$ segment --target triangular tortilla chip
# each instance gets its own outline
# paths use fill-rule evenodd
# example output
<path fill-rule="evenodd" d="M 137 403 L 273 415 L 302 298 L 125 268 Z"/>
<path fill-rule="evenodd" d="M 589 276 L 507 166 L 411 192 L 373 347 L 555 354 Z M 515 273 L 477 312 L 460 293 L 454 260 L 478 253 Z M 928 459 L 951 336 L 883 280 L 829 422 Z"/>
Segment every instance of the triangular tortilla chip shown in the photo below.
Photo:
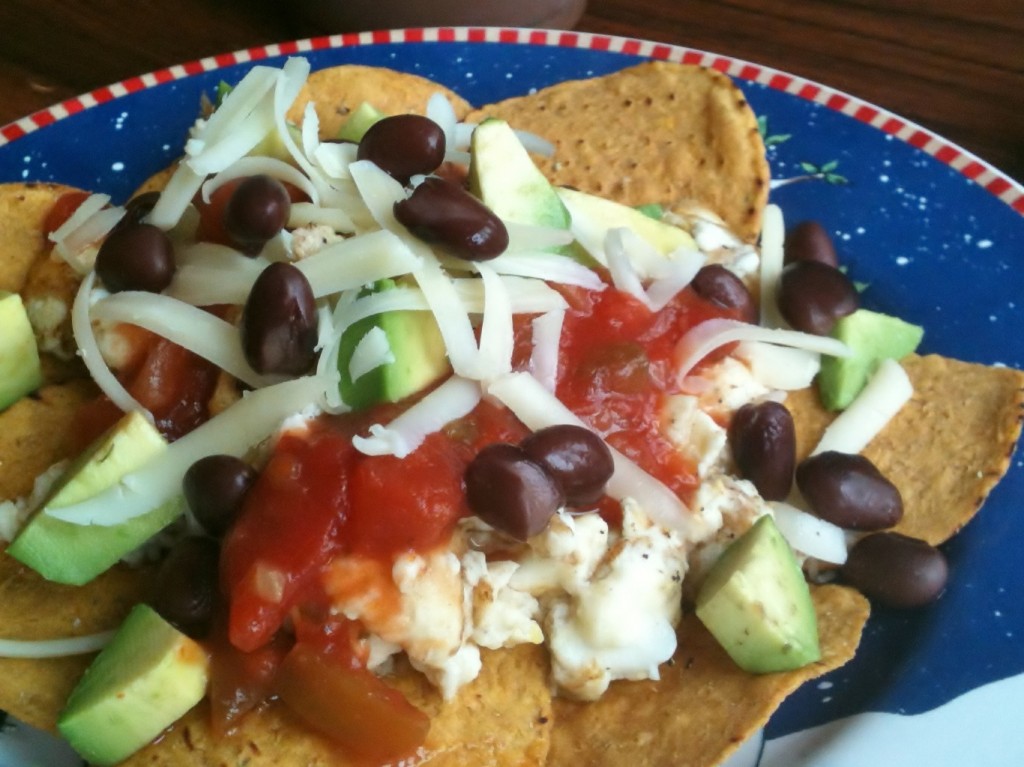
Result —
<path fill-rule="evenodd" d="M 465 119 L 474 121 L 496 116 L 555 143 L 555 152 L 552 158 L 536 158 L 539 166 L 552 182 L 608 197 L 629 205 L 658 203 L 674 208 L 696 203 L 717 212 L 741 237 L 752 242 L 759 232 L 769 189 L 769 169 L 756 118 L 741 92 L 726 75 L 706 68 L 652 61 L 597 79 L 570 81 L 475 110 Z"/>
<path fill-rule="evenodd" d="M 1024 408 L 1024 371 L 962 362 L 934 355 L 924 356 L 911 355 L 902 361 L 914 387 L 914 396 L 863 452 L 900 490 L 904 504 L 904 517 L 895 530 L 937 545 L 950 538 L 972 518 L 1007 469 L 1020 434 Z M 835 415 L 822 408 L 815 388 L 791 394 L 786 400 L 797 424 L 798 455 L 802 458 L 812 450 Z"/>

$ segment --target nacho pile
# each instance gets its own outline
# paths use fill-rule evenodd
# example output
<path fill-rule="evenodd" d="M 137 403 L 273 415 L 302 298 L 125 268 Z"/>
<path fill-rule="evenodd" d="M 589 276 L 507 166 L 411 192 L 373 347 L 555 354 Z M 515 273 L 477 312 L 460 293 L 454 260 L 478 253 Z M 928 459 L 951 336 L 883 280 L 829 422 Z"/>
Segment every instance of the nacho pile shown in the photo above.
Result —
<path fill-rule="evenodd" d="M 822 644 L 822 660 L 795 672 L 756 676 L 740 671 L 691 613 L 679 627 L 679 649 L 658 682 L 618 682 L 596 703 L 576 703 L 551 696 L 545 650 L 531 645 L 485 653 L 482 674 L 446 703 L 418 672 L 401 665 L 390 681 L 432 718 L 423 763 L 435 765 L 696 765 L 716 765 L 762 725 L 784 698 L 803 682 L 839 666 L 853 656 L 869 611 L 867 600 L 851 589 L 829 584 L 812 588 Z M 502 117 L 555 143 L 555 155 L 537 162 L 554 183 L 598 193 L 629 204 L 659 203 L 671 210 L 711 209 L 749 242 L 756 239 L 768 193 L 768 169 L 755 118 L 736 87 L 723 74 L 690 67 L 653 62 L 595 80 L 570 82 L 476 110 L 446 90 L 460 118 Z M 907 513 L 899 529 L 937 545 L 967 523 L 1005 471 L 1020 432 L 1024 377 L 1018 371 L 967 364 L 932 356 L 903 361 L 916 387 L 914 398 L 865 452 L 902 491 Z M 149 589 L 150 569 L 119 566 L 83 588 L 56 587 L 3 554 L 0 558 L 0 624 L 6 637 L 28 639 L 74 636 L 112 628 Z M 213 737 L 205 704 L 198 706 L 155 743 L 130 758 L 127 764 L 349 765 L 327 741 L 298 724 L 281 705 L 273 704 L 250 714 L 229 737 Z M 27 495 L 37 474 L 71 454 L 75 407 L 96 393 L 90 381 L 71 379 L 66 365 L 58 367 L 45 388 L 0 414 L 0 500 Z M 345 117 L 366 100 L 388 113 L 421 112 L 438 86 L 419 77 L 378 69 L 343 67 L 313 74 L 293 111 L 296 120 L 307 100 L 316 103 L 322 136 L 335 135 Z M 0 288 L 24 292 L 32 271 L 49 258 L 41 223 L 62 187 L 9 185 L 0 189 Z M 0 659 L 0 708 L 35 726 L 52 730 L 58 712 L 90 657 L 28 661 Z M 811 389 L 788 398 L 798 426 L 798 451 L 806 455 L 830 419 Z"/>

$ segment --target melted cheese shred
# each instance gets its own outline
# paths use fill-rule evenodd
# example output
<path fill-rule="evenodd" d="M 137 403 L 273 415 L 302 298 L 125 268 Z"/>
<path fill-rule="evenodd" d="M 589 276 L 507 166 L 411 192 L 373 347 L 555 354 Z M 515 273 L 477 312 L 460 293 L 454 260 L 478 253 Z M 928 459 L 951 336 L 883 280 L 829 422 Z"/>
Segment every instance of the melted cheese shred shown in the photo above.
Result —
<path fill-rule="evenodd" d="M 474 409 L 481 399 L 481 389 L 479 383 L 454 375 L 386 425 L 371 424 L 369 437 L 355 436 L 352 444 L 361 452 L 367 455 L 393 455 L 399 458 L 404 458 L 415 450 L 428 435 L 438 431 L 450 422 L 466 415 Z"/>
<path fill-rule="evenodd" d="M 718 318 L 706 320 L 692 328 L 681 338 L 676 347 L 676 374 L 679 381 L 683 380 L 703 358 L 716 349 L 730 343 L 746 341 L 757 341 L 802 349 L 838 357 L 848 357 L 851 353 L 849 347 L 838 339 L 791 330 L 766 328 L 734 320 Z"/>
<path fill-rule="evenodd" d="M 831 451 L 858 453 L 866 447 L 913 395 L 913 387 L 908 375 L 899 363 L 891 359 L 884 359 L 857 398 L 827 428 L 811 455 Z"/>
<path fill-rule="evenodd" d="M 279 381 L 277 377 L 260 375 L 250 366 L 243 353 L 240 332 L 238 328 L 213 314 L 168 296 L 138 291 L 125 291 L 107 297 L 97 302 L 92 309 L 92 316 L 97 319 L 134 325 L 155 333 L 211 362 L 237 379 L 254 388 L 260 388 Z"/>
<path fill-rule="evenodd" d="M 79 355 L 94 381 L 104 394 L 123 412 L 140 411 L 152 424 L 154 416 L 134 398 L 115 376 L 104 359 L 95 336 L 91 315 L 92 294 L 96 276 L 95 272 L 91 272 L 82 280 L 72 306 L 72 328 Z"/>
<path fill-rule="evenodd" d="M 25 640 L 0 638 L 0 658 L 41 659 L 65 657 L 92 653 L 102 649 L 110 642 L 117 631 L 112 630 L 83 636 L 39 640 Z"/>

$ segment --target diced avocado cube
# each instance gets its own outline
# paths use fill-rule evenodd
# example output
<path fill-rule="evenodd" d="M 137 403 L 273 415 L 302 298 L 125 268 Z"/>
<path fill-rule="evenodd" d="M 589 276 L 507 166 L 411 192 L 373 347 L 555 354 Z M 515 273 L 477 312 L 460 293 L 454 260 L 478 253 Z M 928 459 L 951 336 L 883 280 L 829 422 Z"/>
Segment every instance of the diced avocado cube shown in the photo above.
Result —
<path fill-rule="evenodd" d="M 338 358 L 339 386 L 343 401 L 353 409 L 359 410 L 381 402 L 396 402 L 421 390 L 443 377 L 450 371 L 445 345 L 436 321 L 430 312 L 403 310 L 386 312 L 357 321 L 346 329 L 340 341 Z M 362 345 L 371 341 L 371 334 L 377 334 L 377 341 L 383 341 L 388 354 L 382 357 L 372 351 L 367 353 Z M 377 291 L 395 288 L 394 280 L 380 280 L 373 289 Z M 371 362 L 365 362 L 368 353 Z"/>
<path fill-rule="evenodd" d="M 177 518 L 182 513 L 182 500 L 178 498 L 142 515 L 112 526 L 74 524 L 52 517 L 47 511 L 81 502 L 111 487 L 123 477 L 164 452 L 168 444 L 153 425 L 140 413 L 132 412 L 125 415 L 90 447 L 68 470 L 54 492 L 33 515 L 8 547 L 7 552 L 51 581 L 73 585 L 82 585 L 108 569 L 128 553 L 142 544 Z"/>
<path fill-rule="evenodd" d="M 169 624 L 149 606 L 140 604 L 133 609 L 110 643 L 95 659 L 72 692 L 57 722 L 58 729 L 75 751 L 92 764 L 104 766 L 118 763 L 153 740 L 201 700 L 206 692 L 209 662 L 206 652 L 201 646 Z"/>
<path fill-rule="evenodd" d="M 820 653 L 816 614 L 807 583 L 792 551 L 770 515 L 765 515 L 728 547 L 709 572 L 699 591 L 696 604 L 697 616 L 736 663 L 747 672 L 766 673 L 796 669 L 818 660 Z"/>
<path fill-rule="evenodd" d="M 356 110 L 351 113 L 339 130 L 338 138 L 343 141 L 359 142 L 368 129 L 386 115 L 367 102 L 362 102 Z"/>
<path fill-rule="evenodd" d="M 43 382 L 38 349 L 32 328 L 20 296 L 15 293 L 0 291 L 0 355 L 0 410 L 4 409 L 22 397 L 38 388 Z"/>
<path fill-rule="evenodd" d="M 848 357 L 823 357 L 818 380 L 819 391 L 824 406 L 831 410 L 840 410 L 849 406 L 863 388 L 882 360 L 889 358 L 898 360 L 915 351 L 923 338 L 923 328 L 906 322 L 896 317 L 863 309 L 858 310 L 838 320 L 832 331 L 833 336 L 847 345 L 853 353 Z"/>

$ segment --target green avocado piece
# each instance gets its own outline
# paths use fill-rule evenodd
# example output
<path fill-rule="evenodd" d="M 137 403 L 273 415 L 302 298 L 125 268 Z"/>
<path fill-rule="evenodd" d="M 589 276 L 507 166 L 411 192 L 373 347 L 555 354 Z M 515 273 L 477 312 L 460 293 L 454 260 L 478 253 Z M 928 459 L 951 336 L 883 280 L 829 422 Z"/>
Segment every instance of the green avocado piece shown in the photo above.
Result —
<path fill-rule="evenodd" d="M 832 329 L 832 335 L 852 349 L 852 356 L 844 358 L 823 357 L 818 380 L 819 390 L 823 405 L 829 410 L 840 410 L 849 406 L 863 388 L 882 360 L 889 358 L 898 360 L 915 351 L 923 338 L 924 329 L 892 316 L 863 309 L 858 310 L 838 320 Z"/>
<path fill-rule="evenodd" d="M 468 182 L 470 191 L 505 222 L 567 230 L 571 221 L 570 215 L 555 189 L 534 163 L 512 128 L 505 121 L 491 118 L 483 121 L 475 128 L 471 140 Z M 579 255 L 571 244 L 557 248 L 553 252 L 575 257 Z"/>
<path fill-rule="evenodd" d="M 348 117 L 340 129 L 338 135 L 340 140 L 358 143 L 369 128 L 387 115 L 367 102 L 362 102 Z"/>
<path fill-rule="evenodd" d="M 445 345 L 436 321 L 430 312 L 404 310 L 386 312 L 357 321 L 345 330 L 340 341 L 338 360 L 341 399 L 355 411 L 378 403 L 398 401 L 423 389 L 448 373 L 450 368 Z M 369 369 L 357 370 L 380 360 L 379 351 L 382 347 L 389 349 L 388 360 Z M 374 291 L 390 290 L 396 286 L 394 280 L 381 280 L 375 284 Z M 374 344 L 380 344 L 377 352 L 371 350 Z"/>
<path fill-rule="evenodd" d="M 820 659 L 816 614 L 807 583 L 792 551 L 769 514 L 760 518 L 747 532 L 731 544 L 712 567 L 697 596 L 696 614 L 740 668 L 752 673 L 766 673 L 796 669 Z"/>
<path fill-rule="evenodd" d="M 111 642 L 95 659 L 72 692 L 57 721 L 58 730 L 79 755 L 91 763 L 104 766 L 118 763 L 153 740 L 201 700 L 206 693 L 209 661 L 205 650 L 197 643 L 170 625 L 149 606 L 140 603 L 131 611 Z"/>
<path fill-rule="evenodd" d="M 565 187 L 559 187 L 557 193 L 569 211 L 575 227 L 590 231 L 588 239 L 603 244 L 607 232 L 614 228 L 628 228 L 650 244 L 664 256 L 681 247 L 696 249 L 696 245 L 691 235 L 683 229 L 655 218 L 643 210 L 600 197 Z M 581 232 L 581 239 L 587 236 Z"/>
<path fill-rule="evenodd" d="M 15 293 L 0 291 L 0 370 L 0 410 L 4 409 L 40 386 L 43 382 L 38 349 L 32 328 L 20 296 Z"/>
<path fill-rule="evenodd" d="M 50 581 L 81 586 L 108 569 L 125 555 L 142 544 L 177 518 L 182 513 L 182 500 L 178 498 L 140 516 L 112 526 L 78 525 L 52 517 L 47 511 L 81 502 L 111 487 L 122 477 L 162 454 L 168 445 L 155 427 L 137 411 L 125 415 L 78 458 L 59 482 L 56 489 L 28 521 L 7 549 L 7 553 L 32 568 Z"/>
<path fill-rule="evenodd" d="M 660 221 L 664 214 L 664 210 L 663 206 L 657 203 L 648 203 L 635 206 L 635 209 L 648 217 Z"/>

